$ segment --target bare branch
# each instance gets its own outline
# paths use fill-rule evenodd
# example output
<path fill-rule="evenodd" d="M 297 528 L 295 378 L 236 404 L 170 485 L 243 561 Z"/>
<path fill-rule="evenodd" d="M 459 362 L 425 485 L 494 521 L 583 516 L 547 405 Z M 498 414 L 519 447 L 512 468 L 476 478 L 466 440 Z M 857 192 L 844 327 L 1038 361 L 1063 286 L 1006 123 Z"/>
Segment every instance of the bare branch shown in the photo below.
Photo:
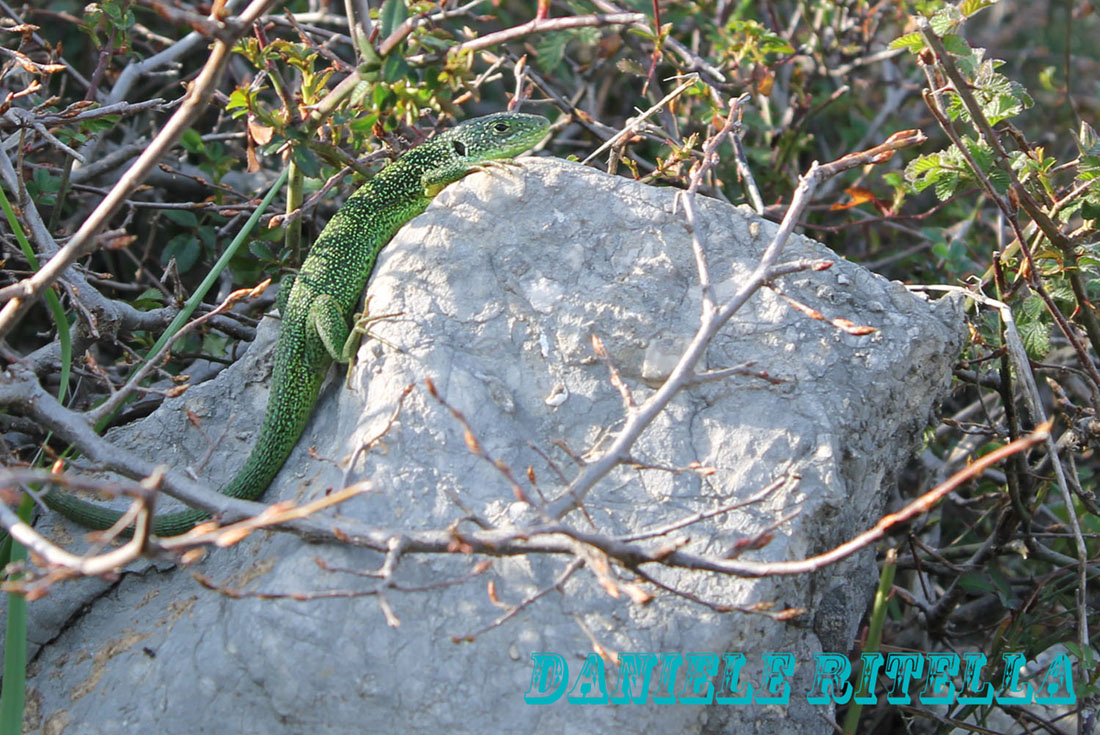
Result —
<path fill-rule="evenodd" d="M 527 23 L 485 35 L 459 44 L 448 50 L 449 54 L 456 55 L 466 51 L 475 51 L 529 35 L 575 28 L 611 25 L 623 25 L 643 23 L 646 17 L 643 13 L 613 13 L 613 14 L 573 16 L 545 19 L 535 18 Z"/>

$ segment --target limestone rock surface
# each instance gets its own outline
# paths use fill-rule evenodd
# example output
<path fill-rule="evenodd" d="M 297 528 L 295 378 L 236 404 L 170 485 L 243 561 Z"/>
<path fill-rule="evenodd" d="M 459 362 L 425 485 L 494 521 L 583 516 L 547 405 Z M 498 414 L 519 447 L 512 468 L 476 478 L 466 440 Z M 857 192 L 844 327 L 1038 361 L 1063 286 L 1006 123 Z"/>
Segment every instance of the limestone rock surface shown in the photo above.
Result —
<path fill-rule="evenodd" d="M 388 626 L 375 595 L 307 600 L 229 599 L 199 586 L 188 571 L 149 566 L 124 573 L 117 581 L 75 584 L 29 606 L 36 654 L 29 681 L 36 732 L 281 733 L 446 732 L 821 733 L 832 710 L 806 703 L 814 652 L 848 650 L 877 580 L 869 550 L 809 576 L 755 579 L 646 567 L 661 583 L 715 603 L 806 608 L 807 614 L 786 623 L 743 613 L 723 614 L 651 585 L 649 605 L 609 596 L 584 567 L 499 626 L 492 624 L 512 606 L 553 585 L 571 559 L 545 555 L 494 559 L 490 570 L 459 585 L 480 559 L 459 554 L 405 557 L 385 598 L 401 625 Z M 621 425 L 624 405 L 590 339 L 596 334 L 639 403 L 664 378 L 699 323 L 700 291 L 689 238 L 673 189 L 654 188 L 554 159 L 526 160 L 521 171 L 473 175 L 442 193 L 426 213 L 406 226 L 381 256 L 370 288 L 373 338 L 364 342 L 348 390 L 343 368 L 334 368 L 306 432 L 264 500 L 305 500 L 369 477 L 372 490 L 342 505 L 337 512 L 396 529 L 444 528 L 472 514 L 503 526 L 534 520 L 495 468 L 468 451 L 461 426 L 425 389 L 425 378 L 464 416 L 489 455 L 507 464 L 532 495 L 550 498 Z M 758 292 L 713 342 L 701 370 L 747 363 L 780 382 L 743 375 L 698 385 L 679 394 L 634 447 L 638 467 L 619 469 L 593 489 L 569 523 L 588 532 L 623 536 L 746 498 L 786 472 L 802 478 L 758 504 L 705 519 L 668 537 L 686 539 L 685 550 L 722 556 L 767 532 L 772 540 L 742 558 L 791 561 L 825 551 L 872 525 L 882 514 L 892 474 L 913 454 L 934 403 L 945 390 L 964 335 L 957 302 L 925 300 L 797 235 L 783 258 L 828 258 L 834 267 L 781 279 L 783 292 L 827 315 L 874 327 L 873 335 L 854 336 L 804 316 L 770 291 Z M 747 681 L 758 682 L 762 651 L 792 652 L 797 663 L 789 706 L 701 706 L 525 704 L 534 652 L 558 652 L 570 666 L 570 686 L 595 643 L 607 652 L 744 652 Z M 267 318 L 253 347 L 229 369 L 112 437 L 122 445 L 219 486 L 243 461 L 264 408 L 276 320 Z M 369 550 L 306 543 L 289 533 L 263 532 L 230 549 L 215 550 L 192 569 L 229 588 L 282 593 L 368 592 L 378 580 L 332 569 L 376 570 L 383 557 Z M 719 298 L 729 295 L 753 267 L 776 226 L 718 201 L 697 199 L 698 224 Z M 52 534 L 79 533 L 59 524 Z"/>

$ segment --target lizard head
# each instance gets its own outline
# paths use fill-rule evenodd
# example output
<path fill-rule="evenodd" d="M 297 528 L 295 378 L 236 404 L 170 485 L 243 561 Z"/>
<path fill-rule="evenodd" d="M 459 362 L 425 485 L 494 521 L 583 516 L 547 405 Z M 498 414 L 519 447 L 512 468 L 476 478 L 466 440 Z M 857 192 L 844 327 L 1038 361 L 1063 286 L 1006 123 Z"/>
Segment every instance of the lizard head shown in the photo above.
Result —
<path fill-rule="evenodd" d="M 488 160 L 511 158 L 534 146 L 547 134 L 550 124 L 545 117 L 530 114 L 502 112 L 468 120 L 436 137 L 433 141 L 448 144 L 457 158 L 466 163 L 475 163 Z"/>

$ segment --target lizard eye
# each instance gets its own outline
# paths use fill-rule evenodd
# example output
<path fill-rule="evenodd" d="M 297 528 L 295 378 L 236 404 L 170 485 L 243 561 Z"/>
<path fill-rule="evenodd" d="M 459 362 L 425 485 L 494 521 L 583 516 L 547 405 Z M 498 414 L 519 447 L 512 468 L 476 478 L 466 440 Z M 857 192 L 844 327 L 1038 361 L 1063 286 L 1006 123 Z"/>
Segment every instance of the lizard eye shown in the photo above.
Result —
<path fill-rule="evenodd" d="M 463 142 L 459 141 L 453 141 L 453 148 L 456 154 L 460 156 L 466 156 L 466 146 Z"/>
<path fill-rule="evenodd" d="M 509 127 L 507 123 L 503 122 L 499 122 L 494 124 L 493 128 L 496 132 L 503 133 L 508 131 Z"/>

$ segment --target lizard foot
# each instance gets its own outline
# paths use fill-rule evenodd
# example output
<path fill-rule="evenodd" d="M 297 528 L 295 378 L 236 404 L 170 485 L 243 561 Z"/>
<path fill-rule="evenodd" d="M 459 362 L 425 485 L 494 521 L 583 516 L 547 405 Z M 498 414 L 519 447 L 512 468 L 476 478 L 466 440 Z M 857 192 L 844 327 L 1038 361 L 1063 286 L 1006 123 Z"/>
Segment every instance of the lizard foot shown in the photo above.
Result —
<path fill-rule="evenodd" d="M 363 311 L 355 314 L 352 319 L 352 325 L 345 348 L 345 353 L 348 357 L 348 369 L 345 384 L 347 388 L 351 387 L 350 381 L 360 345 L 364 336 L 369 336 L 396 351 L 401 349 L 387 340 L 369 331 L 369 325 L 373 322 L 402 316 L 404 312 L 399 312 L 377 315 L 369 315 L 370 293 L 365 300 Z"/>

